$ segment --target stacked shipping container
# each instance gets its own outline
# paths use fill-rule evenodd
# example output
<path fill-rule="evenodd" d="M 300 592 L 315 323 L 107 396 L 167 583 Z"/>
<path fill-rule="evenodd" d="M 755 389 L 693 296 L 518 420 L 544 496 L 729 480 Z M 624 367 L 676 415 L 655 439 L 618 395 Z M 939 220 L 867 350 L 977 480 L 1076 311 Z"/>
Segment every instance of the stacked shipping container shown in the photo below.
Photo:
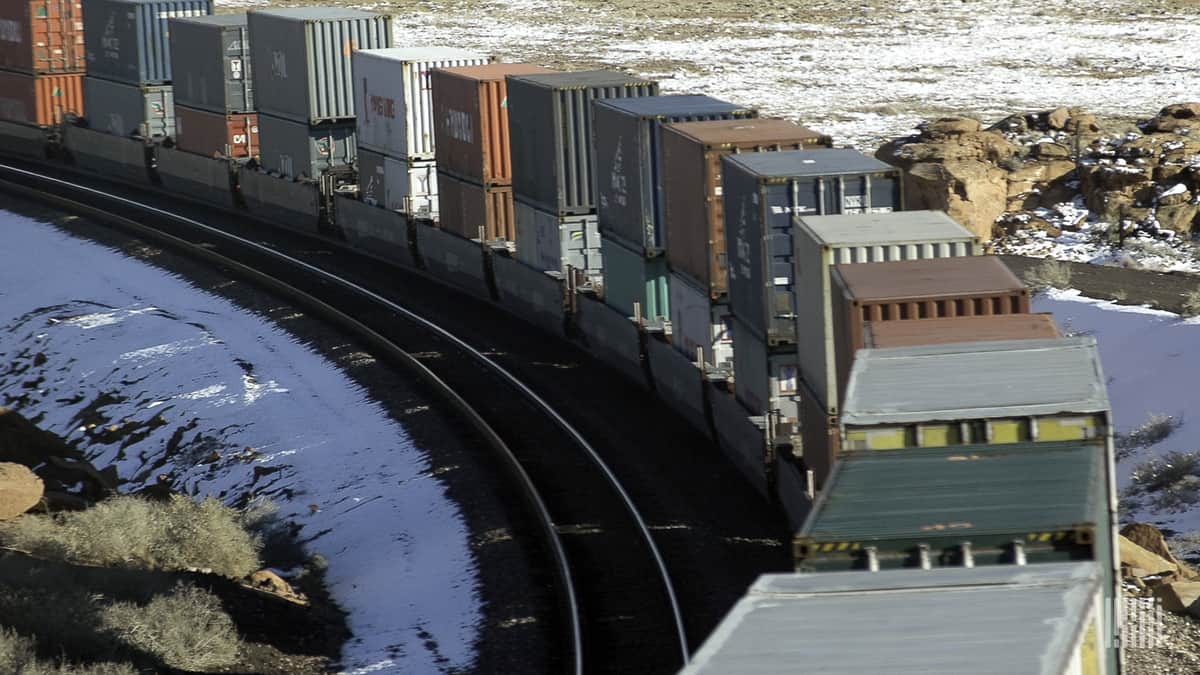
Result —
<path fill-rule="evenodd" d="M 727 155 L 721 158 L 730 310 L 734 345 L 734 365 L 737 399 L 754 414 L 763 415 L 777 410 L 779 426 L 771 432 L 780 437 L 794 437 L 798 419 L 797 396 L 800 388 L 796 355 L 797 277 L 801 272 L 794 257 L 793 236 L 798 218 L 806 214 L 883 214 L 902 209 L 900 170 L 851 150 L 816 149 Z"/>
<path fill-rule="evenodd" d="M 352 54 L 354 99 L 359 102 L 358 124 L 359 178 L 360 194 L 364 200 L 426 220 L 437 220 L 439 216 L 438 184 L 436 167 L 435 120 L 431 90 L 431 71 L 436 68 L 487 64 L 491 59 L 466 50 L 444 47 L 408 47 L 356 51 Z M 465 193 L 458 189 L 455 196 L 461 196 Z"/>
<path fill-rule="evenodd" d="M 492 64 L 432 70 L 433 117 L 436 134 L 436 159 L 439 187 L 442 194 L 441 226 L 469 238 L 479 237 L 482 226 L 484 240 L 516 242 L 515 216 L 512 192 L 512 172 L 509 135 L 506 76 L 552 72 L 547 69 L 528 64 Z"/>
<path fill-rule="evenodd" d="M 590 71 L 507 76 L 509 127 L 517 235 L 517 258 L 540 270 L 566 273 L 569 267 L 583 272 L 591 280 L 600 282 L 603 269 L 597 225 L 594 176 L 596 168 L 593 146 L 593 101 L 653 96 L 659 91 L 657 83 L 613 71 Z"/>
<path fill-rule="evenodd" d="M 8 0 L 0 4 L 0 119 L 38 126 L 48 126 L 61 123 L 68 114 L 83 115 L 83 101 L 82 80 L 85 67 L 82 4 L 80 0 Z"/>
<path fill-rule="evenodd" d="M 351 9 L 310 7 L 249 11 L 247 18 L 251 54 L 253 91 L 259 115 L 262 166 L 290 178 L 318 179 L 327 172 L 352 173 L 357 153 L 354 92 L 351 80 L 351 55 L 354 50 L 391 47 L 392 41 L 392 17 Z"/>
<path fill-rule="evenodd" d="M 84 96 L 91 127 L 116 135 L 138 135 L 146 138 L 171 137 L 175 132 L 175 123 L 170 52 L 169 19 L 211 15 L 210 0 L 87 0 L 84 16 L 87 74 L 84 85 Z"/>
<path fill-rule="evenodd" d="M 667 244 L 664 234 L 661 186 L 665 175 L 662 165 L 662 126 L 667 123 L 756 118 L 756 111 L 703 95 L 657 96 L 597 101 L 594 105 L 598 218 L 603 252 L 609 272 L 605 276 L 605 302 L 628 315 L 633 315 L 635 302 L 641 307 L 642 315 L 656 322 L 670 320 L 670 299 L 666 259 L 661 256 Z"/>
<path fill-rule="evenodd" d="M 735 153 L 810 149 L 831 146 L 831 140 L 828 136 L 786 120 L 770 119 L 736 119 L 666 124 L 662 128 L 661 170 L 662 212 L 662 230 L 667 241 L 666 256 L 669 269 L 670 311 L 674 345 L 691 358 L 702 347 L 706 363 L 732 368 L 732 342 L 728 301 L 721 171 L 721 156 Z"/>
<path fill-rule="evenodd" d="M 176 144 L 180 149 L 197 154 L 247 160 L 259 156 L 259 132 L 252 85 L 252 64 L 246 14 L 229 14 L 170 21 L 170 41 L 175 100 Z"/>

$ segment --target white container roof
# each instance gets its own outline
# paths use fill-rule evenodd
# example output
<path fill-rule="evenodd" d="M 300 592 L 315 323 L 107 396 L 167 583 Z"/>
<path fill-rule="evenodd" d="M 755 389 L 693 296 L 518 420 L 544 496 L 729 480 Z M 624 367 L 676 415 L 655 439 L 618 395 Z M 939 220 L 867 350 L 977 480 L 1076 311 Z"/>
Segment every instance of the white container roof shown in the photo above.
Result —
<path fill-rule="evenodd" d="M 934 242 L 958 240 L 972 240 L 977 237 L 942 211 L 922 210 L 881 213 L 797 216 L 796 221 L 818 243 L 829 246 L 877 245 L 914 242 Z"/>

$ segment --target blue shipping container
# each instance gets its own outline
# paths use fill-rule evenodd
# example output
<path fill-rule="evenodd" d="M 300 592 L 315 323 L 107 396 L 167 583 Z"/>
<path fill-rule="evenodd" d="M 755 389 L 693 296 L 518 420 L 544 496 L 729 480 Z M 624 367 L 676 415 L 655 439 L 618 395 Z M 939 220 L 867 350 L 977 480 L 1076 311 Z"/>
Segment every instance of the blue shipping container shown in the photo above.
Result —
<path fill-rule="evenodd" d="M 212 7 L 210 0 L 87 0 L 83 4 L 85 50 L 88 76 L 136 85 L 164 84 L 172 82 L 168 19 L 211 15 Z"/>

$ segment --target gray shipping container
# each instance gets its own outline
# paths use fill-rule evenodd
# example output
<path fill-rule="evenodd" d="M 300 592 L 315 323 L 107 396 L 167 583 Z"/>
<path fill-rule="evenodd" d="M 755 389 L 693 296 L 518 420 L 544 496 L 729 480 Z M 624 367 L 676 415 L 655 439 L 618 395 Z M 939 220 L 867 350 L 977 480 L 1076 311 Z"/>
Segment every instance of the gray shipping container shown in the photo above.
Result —
<path fill-rule="evenodd" d="M 277 117 L 307 124 L 331 121 L 351 120 L 356 113 L 351 74 L 351 52 L 358 49 L 376 49 L 392 46 L 392 17 L 353 9 L 318 7 L 255 10 L 248 13 L 252 60 L 258 65 L 253 71 L 253 84 L 259 111 Z"/>
<path fill-rule="evenodd" d="M 643 249 L 647 256 L 660 255 L 666 247 L 661 186 L 661 126 L 665 123 L 756 118 L 755 110 L 703 95 L 655 96 L 598 101 L 594 106 L 594 141 L 596 153 L 597 210 L 602 231 L 606 236 L 622 240 L 629 246 Z"/>
<path fill-rule="evenodd" d="M 85 76 L 83 84 L 85 108 L 89 125 L 93 129 L 120 136 L 139 135 L 147 138 L 173 136 L 175 132 L 175 116 L 172 85 L 148 85 L 138 86 Z"/>
<path fill-rule="evenodd" d="M 602 280 L 603 269 L 600 238 L 595 215 L 560 216 L 517 202 L 514 206 L 516 225 L 516 256 L 519 261 L 538 270 L 566 273 L 568 266 L 584 272 L 594 283 Z"/>
<path fill-rule="evenodd" d="M 592 146 L 593 100 L 658 95 L 658 86 L 656 82 L 614 71 L 591 71 L 507 76 L 507 91 L 514 200 L 557 215 L 590 214 L 596 207 L 594 174 L 595 164 Z"/>
<path fill-rule="evenodd" d="M 170 41 L 176 101 L 180 105 L 216 113 L 251 112 L 255 110 L 252 82 L 252 65 L 245 13 L 171 20 L 170 25 Z"/>
<path fill-rule="evenodd" d="M 800 215 L 889 212 L 902 209 L 901 170 L 849 149 L 822 149 L 729 155 L 722 159 L 722 166 L 731 311 L 749 330 L 773 345 L 795 342 L 795 284 L 792 235 L 794 219 Z"/>
<path fill-rule="evenodd" d="M 131 84 L 163 84 L 173 81 L 169 50 L 169 19 L 210 15 L 212 10 L 210 0 L 86 0 L 83 4 L 84 39 L 88 75 Z"/>
<path fill-rule="evenodd" d="M 796 299 L 796 340 L 800 357 L 801 375 L 828 415 L 838 415 L 839 395 L 836 373 L 837 366 L 830 270 L 836 264 L 861 263 L 969 256 L 981 254 L 982 248 L 978 238 L 943 212 L 925 210 L 893 213 L 796 217 L 794 228 Z"/>
<path fill-rule="evenodd" d="M 357 149 L 353 122 L 345 124 L 308 125 L 263 114 L 258 115 L 261 165 L 268 171 L 275 172 L 287 177 L 316 179 L 330 169 L 352 166 L 356 162 Z"/>

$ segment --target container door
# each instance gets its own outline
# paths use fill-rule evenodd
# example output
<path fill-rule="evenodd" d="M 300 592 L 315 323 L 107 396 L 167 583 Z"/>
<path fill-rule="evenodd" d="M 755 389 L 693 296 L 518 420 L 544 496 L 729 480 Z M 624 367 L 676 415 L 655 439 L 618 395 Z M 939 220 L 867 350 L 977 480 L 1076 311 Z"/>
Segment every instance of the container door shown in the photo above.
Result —
<path fill-rule="evenodd" d="M 898 211 L 902 209 L 901 182 L 898 175 L 888 174 L 878 174 L 870 177 L 870 211 L 876 213 Z"/>
<path fill-rule="evenodd" d="M 865 213 L 869 205 L 868 180 L 866 176 L 845 176 L 830 182 L 837 185 L 838 193 L 834 195 L 837 201 L 836 208 L 832 213 L 853 214 Z"/>

